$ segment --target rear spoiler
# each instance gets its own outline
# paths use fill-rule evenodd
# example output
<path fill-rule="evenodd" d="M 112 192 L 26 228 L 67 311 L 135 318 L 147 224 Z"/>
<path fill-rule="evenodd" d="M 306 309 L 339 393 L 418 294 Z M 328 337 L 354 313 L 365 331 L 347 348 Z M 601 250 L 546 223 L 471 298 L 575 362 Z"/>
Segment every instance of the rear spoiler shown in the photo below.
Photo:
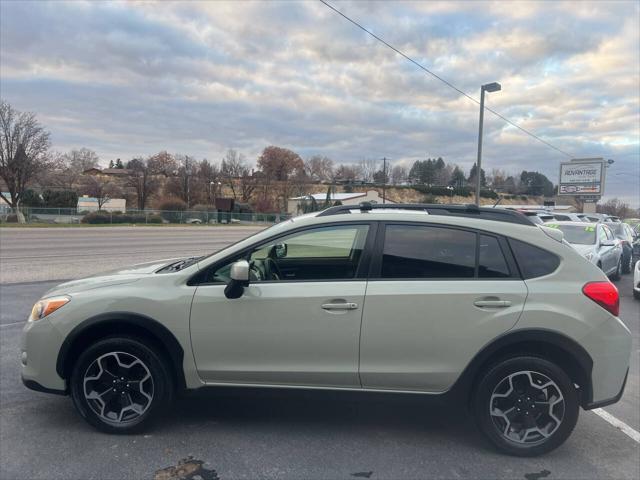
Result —
<path fill-rule="evenodd" d="M 547 227 L 543 225 L 538 225 L 538 226 L 546 235 L 555 240 L 561 243 L 563 243 L 564 235 L 562 231 L 556 228 L 553 228 Z"/>

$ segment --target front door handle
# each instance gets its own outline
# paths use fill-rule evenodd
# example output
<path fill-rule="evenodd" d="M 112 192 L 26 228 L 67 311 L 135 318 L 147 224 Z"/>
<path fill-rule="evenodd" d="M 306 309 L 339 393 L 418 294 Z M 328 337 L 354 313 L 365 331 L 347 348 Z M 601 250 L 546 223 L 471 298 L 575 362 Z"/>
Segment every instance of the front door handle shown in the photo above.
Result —
<path fill-rule="evenodd" d="M 478 300 L 474 302 L 475 306 L 483 308 L 483 307 L 494 308 L 503 308 L 511 306 L 511 302 L 504 300 Z"/>
<path fill-rule="evenodd" d="M 321 308 L 325 310 L 353 310 L 358 308 L 358 303 L 340 302 L 338 303 L 329 303 L 323 304 L 322 303 Z"/>

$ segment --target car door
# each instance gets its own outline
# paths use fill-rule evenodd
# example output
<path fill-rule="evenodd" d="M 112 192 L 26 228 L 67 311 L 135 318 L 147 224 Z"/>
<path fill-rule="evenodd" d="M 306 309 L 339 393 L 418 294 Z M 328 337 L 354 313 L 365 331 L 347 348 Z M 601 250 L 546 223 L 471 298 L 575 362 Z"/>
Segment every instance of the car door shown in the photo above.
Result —
<path fill-rule="evenodd" d="M 358 376 L 358 350 L 368 262 L 367 238 L 374 227 L 368 223 L 349 223 L 314 227 L 272 239 L 211 267 L 202 284 L 197 287 L 192 304 L 190 325 L 193 351 L 200 376 L 206 383 L 225 383 L 351 387 L 360 387 Z M 229 299 L 223 294 L 230 264 L 241 258 L 249 260 L 251 265 L 251 281 L 240 298 Z"/>
<path fill-rule="evenodd" d="M 495 235 L 437 225 L 388 223 L 380 228 L 365 303 L 361 340 L 360 375 L 363 388 L 442 392 L 449 388 L 477 352 L 491 340 L 513 327 L 521 314 L 527 294 L 526 285 L 519 275 L 506 241 Z"/>
<path fill-rule="evenodd" d="M 602 264 L 602 268 L 605 273 L 609 274 L 616 268 L 617 264 L 616 248 L 617 247 L 605 244 L 614 241 L 613 235 L 605 225 L 601 224 L 599 226 L 599 252 Z"/>

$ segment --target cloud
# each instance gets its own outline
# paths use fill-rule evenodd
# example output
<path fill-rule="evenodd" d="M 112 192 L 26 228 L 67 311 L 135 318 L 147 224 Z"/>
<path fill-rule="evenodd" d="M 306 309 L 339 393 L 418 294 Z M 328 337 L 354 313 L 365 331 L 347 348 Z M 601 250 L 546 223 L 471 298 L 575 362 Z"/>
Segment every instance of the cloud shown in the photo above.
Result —
<path fill-rule="evenodd" d="M 478 107 L 376 41 L 318 2 L 169 2 L 165 3 L 47 2 L 2 2 L 0 20 L 0 85 L 3 97 L 20 110 L 34 111 L 51 132 L 55 148 L 62 150 L 84 146 L 95 149 L 103 159 L 126 158 L 165 149 L 217 160 L 232 146 L 254 160 L 265 145 L 274 144 L 290 147 L 303 155 L 324 154 L 342 163 L 386 156 L 406 164 L 425 156 L 441 156 L 468 169 L 476 157 Z M 640 140 L 638 80 L 640 76 L 638 4 L 627 2 L 508 2 L 336 2 L 337 7 L 476 98 L 481 83 L 499 80 L 504 90 L 487 96 L 488 105 L 576 157 L 601 156 L 617 160 L 610 170 L 629 174 L 608 176 L 607 190 L 628 198 L 640 198 Z M 484 154 L 486 168 L 539 169 L 555 181 L 559 162 L 567 158 L 488 113 L 486 118 Z"/>

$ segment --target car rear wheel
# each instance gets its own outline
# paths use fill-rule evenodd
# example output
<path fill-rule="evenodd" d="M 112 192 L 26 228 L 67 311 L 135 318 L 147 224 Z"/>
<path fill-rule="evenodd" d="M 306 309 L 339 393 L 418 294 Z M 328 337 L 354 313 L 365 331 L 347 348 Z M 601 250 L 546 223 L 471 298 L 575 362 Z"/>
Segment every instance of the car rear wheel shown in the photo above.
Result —
<path fill-rule="evenodd" d="M 110 433 L 130 433 L 142 430 L 152 422 L 155 417 L 169 406 L 173 397 L 173 381 L 169 370 L 163 361 L 161 356 L 153 346 L 140 339 L 129 337 L 110 337 L 93 344 L 81 354 L 73 370 L 70 382 L 71 394 L 75 407 L 87 422 L 100 430 Z"/>
<path fill-rule="evenodd" d="M 633 254 L 629 253 L 628 257 L 623 263 L 623 273 L 627 274 L 632 272 L 634 265 L 633 258 Z"/>
<path fill-rule="evenodd" d="M 570 435 L 577 421 L 579 406 L 578 394 L 571 380 L 563 370 L 553 363 L 538 357 L 524 356 L 506 359 L 489 368 L 481 380 L 475 392 L 474 403 L 475 416 L 481 430 L 488 439 L 503 452 L 518 456 L 534 456 L 546 453 L 560 446 Z"/>

